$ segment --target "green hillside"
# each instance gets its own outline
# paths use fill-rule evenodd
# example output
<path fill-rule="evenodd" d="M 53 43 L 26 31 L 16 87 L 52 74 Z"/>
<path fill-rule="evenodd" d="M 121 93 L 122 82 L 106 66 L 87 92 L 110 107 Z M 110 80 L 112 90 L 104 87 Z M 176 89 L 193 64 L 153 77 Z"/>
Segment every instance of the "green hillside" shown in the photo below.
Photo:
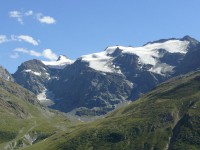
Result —
<path fill-rule="evenodd" d="M 25 148 L 27 150 L 73 150 L 77 149 L 82 150 L 107 150 L 105 149 L 120 150 L 126 149 L 135 150 L 162 150 L 167 149 L 180 150 L 194 150 L 200 149 L 200 72 L 196 72 L 190 74 L 172 79 L 169 81 L 162 84 L 138 100 L 126 106 L 115 111 L 105 118 L 94 122 L 75 127 L 75 129 L 56 134 L 29 147 Z"/>
<path fill-rule="evenodd" d="M 41 106 L 38 102 L 34 94 L 31 93 L 12 82 L 10 82 L 0 79 L 0 149 L 19 149 L 38 142 L 57 133 L 57 132 L 61 132 L 65 131 L 70 128 L 71 124 L 67 118 L 55 111 L 52 111 Z"/>

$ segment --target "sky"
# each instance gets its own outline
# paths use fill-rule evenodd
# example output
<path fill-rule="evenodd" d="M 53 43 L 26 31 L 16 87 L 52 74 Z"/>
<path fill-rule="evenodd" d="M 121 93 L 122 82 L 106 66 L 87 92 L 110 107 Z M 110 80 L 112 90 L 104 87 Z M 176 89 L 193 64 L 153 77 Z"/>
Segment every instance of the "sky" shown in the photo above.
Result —
<path fill-rule="evenodd" d="M 22 62 L 32 59 L 47 60 L 52 61 L 56 60 L 59 55 L 65 55 L 71 59 L 74 60 L 83 55 L 103 51 L 106 47 L 115 45 L 130 46 L 141 46 L 148 42 L 165 38 L 181 38 L 186 35 L 190 35 L 200 41 L 200 36 L 199 32 L 200 26 L 200 8 L 199 10 L 200 0 L 166 0 L 168 1 L 160 0 L 0 0 L 0 65 L 6 68 L 9 72 L 14 73 Z"/>

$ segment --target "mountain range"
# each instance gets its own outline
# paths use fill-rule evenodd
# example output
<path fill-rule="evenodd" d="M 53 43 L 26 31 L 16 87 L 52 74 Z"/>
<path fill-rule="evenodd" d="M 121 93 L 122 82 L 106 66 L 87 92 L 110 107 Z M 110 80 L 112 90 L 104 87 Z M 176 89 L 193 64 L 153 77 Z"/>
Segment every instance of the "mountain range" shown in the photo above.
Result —
<path fill-rule="evenodd" d="M 50 105 L 49 107 L 65 112 L 71 112 L 75 115 L 82 116 L 95 116 L 104 115 L 113 110 L 121 104 L 136 100 L 137 98 L 151 90 L 157 85 L 177 75 L 184 74 L 197 69 L 200 67 L 199 58 L 200 45 L 198 41 L 188 36 L 186 36 L 180 39 L 173 38 L 169 39 L 164 39 L 148 43 L 141 47 L 132 47 L 116 46 L 108 47 L 102 52 L 81 56 L 77 60 L 73 61 L 62 55 L 54 62 L 48 62 L 37 60 L 30 60 L 21 64 L 13 75 L 14 78 L 17 83 L 36 94 L 41 101 Z"/>

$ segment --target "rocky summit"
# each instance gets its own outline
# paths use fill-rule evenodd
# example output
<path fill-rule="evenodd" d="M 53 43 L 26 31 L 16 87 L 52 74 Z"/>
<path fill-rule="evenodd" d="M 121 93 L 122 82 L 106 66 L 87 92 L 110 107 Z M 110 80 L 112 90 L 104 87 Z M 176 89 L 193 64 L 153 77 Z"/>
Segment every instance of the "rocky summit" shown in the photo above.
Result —
<path fill-rule="evenodd" d="M 10 76 L 10 74 L 6 69 L 1 66 L 0 67 L 0 78 L 1 78 L 8 81 L 14 81 L 14 80 L 12 76 L 11 74 Z"/>

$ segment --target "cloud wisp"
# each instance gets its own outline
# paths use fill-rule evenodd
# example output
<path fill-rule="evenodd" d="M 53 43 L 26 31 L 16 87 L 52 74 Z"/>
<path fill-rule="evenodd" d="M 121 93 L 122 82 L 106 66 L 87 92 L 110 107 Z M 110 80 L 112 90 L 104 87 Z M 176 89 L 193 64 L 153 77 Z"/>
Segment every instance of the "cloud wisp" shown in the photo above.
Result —
<path fill-rule="evenodd" d="M 0 44 L 3 43 L 7 42 L 8 40 L 7 36 L 5 35 L 0 35 Z"/>
<path fill-rule="evenodd" d="M 20 56 L 19 55 L 18 53 L 14 53 L 10 55 L 10 58 L 15 59 L 16 59 Z"/>
<path fill-rule="evenodd" d="M 41 53 L 34 50 L 28 50 L 24 48 L 16 48 L 14 51 L 16 52 L 23 53 L 33 56 L 39 57 L 43 55 Z"/>
<path fill-rule="evenodd" d="M 14 54 L 10 55 L 10 58 L 15 58 L 15 59 L 19 57 L 19 53 L 22 53 L 27 54 L 31 56 L 39 57 L 43 57 L 51 61 L 53 61 L 57 60 L 58 57 L 57 54 L 56 54 L 50 49 L 45 49 L 41 52 L 38 52 L 34 50 L 30 50 L 23 48 L 17 48 L 13 50 L 14 52 Z"/>
<path fill-rule="evenodd" d="M 39 22 L 43 24 L 55 24 L 56 22 L 55 18 L 54 18 L 50 16 L 46 16 L 41 13 L 35 13 L 31 10 L 25 12 L 14 10 L 15 11 L 10 11 L 9 13 L 9 17 L 14 18 L 21 24 L 24 24 L 24 18 L 27 17 L 31 17 L 35 19 Z"/>
<path fill-rule="evenodd" d="M 28 11 L 23 14 L 26 16 L 32 16 L 33 15 L 33 11 L 31 10 Z"/>
<path fill-rule="evenodd" d="M 15 11 L 10 11 L 9 13 L 9 17 L 14 18 L 21 24 L 24 24 L 23 19 L 23 14 L 21 12 L 14 10 Z"/>
<path fill-rule="evenodd" d="M 31 44 L 35 46 L 38 46 L 39 44 L 39 40 L 37 40 L 32 37 L 28 35 L 12 35 L 9 37 L 8 37 L 5 35 L 0 35 L 0 44 L 7 42 L 12 42 L 16 41 L 21 42 L 25 42 Z"/>
<path fill-rule="evenodd" d="M 56 21 L 53 17 L 47 16 L 43 16 L 42 14 L 38 14 L 37 16 L 37 20 L 41 23 L 50 24 L 55 24 L 56 22 Z"/>
<path fill-rule="evenodd" d="M 13 36 L 15 41 L 16 38 L 16 40 L 21 42 L 22 41 L 29 43 L 35 46 L 38 46 L 39 45 L 38 41 L 33 38 L 33 37 L 26 35 L 21 35 L 17 36 Z"/>

